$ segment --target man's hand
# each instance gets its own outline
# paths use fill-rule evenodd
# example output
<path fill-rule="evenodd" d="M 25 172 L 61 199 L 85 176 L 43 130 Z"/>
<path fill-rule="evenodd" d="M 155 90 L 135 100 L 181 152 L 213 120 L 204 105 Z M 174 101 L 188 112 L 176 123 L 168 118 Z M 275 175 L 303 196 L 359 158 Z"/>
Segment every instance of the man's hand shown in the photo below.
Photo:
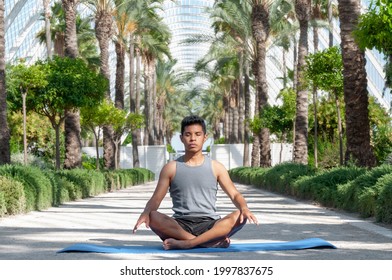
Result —
<path fill-rule="evenodd" d="M 135 234 L 137 230 L 140 226 L 141 225 L 144 223 L 145 223 L 146 227 L 149 228 L 149 224 L 150 220 L 149 217 L 149 213 L 145 213 L 143 212 L 140 216 L 137 222 L 134 227 L 133 232 Z"/>
<path fill-rule="evenodd" d="M 241 209 L 241 213 L 239 219 L 240 217 L 240 223 L 243 223 L 244 220 L 248 220 L 253 223 L 257 225 L 258 225 L 258 221 L 257 219 L 251 211 L 246 207 L 246 208 Z"/>

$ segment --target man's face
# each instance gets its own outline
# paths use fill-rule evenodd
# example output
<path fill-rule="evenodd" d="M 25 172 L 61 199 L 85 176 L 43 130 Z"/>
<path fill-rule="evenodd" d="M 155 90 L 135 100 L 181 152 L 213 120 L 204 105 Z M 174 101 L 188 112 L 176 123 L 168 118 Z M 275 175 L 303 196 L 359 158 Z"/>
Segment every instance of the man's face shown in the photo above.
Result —
<path fill-rule="evenodd" d="M 207 135 L 203 132 L 202 126 L 198 124 L 194 124 L 192 125 L 186 126 L 183 133 L 180 137 L 182 142 L 183 142 L 186 151 L 196 151 L 201 150 L 204 143 L 207 139 Z"/>

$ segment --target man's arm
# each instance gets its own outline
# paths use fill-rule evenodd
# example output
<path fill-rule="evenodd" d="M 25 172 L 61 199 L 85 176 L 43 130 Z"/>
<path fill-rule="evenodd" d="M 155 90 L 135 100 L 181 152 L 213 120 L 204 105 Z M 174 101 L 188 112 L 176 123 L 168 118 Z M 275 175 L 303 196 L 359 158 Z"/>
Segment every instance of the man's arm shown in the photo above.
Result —
<path fill-rule="evenodd" d="M 170 162 L 164 166 L 160 173 L 159 178 L 157 185 L 153 194 L 147 203 L 144 209 L 134 227 L 133 232 L 135 234 L 137 230 L 144 222 L 148 229 L 150 220 L 149 216 L 152 211 L 157 211 L 162 201 L 166 195 L 169 187 L 171 179 L 175 173 L 175 162 Z"/>
<path fill-rule="evenodd" d="M 213 163 L 213 169 L 219 183 L 221 187 L 224 191 L 229 197 L 233 203 L 241 212 L 240 219 L 241 224 L 245 218 L 252 222 L 258 225 L 258 220 L 249 209 L 247 205 L 246 201 L 242 195 L 237 189 L 233 183 L 225 167 L 219 162 L 214 160 Z"/>

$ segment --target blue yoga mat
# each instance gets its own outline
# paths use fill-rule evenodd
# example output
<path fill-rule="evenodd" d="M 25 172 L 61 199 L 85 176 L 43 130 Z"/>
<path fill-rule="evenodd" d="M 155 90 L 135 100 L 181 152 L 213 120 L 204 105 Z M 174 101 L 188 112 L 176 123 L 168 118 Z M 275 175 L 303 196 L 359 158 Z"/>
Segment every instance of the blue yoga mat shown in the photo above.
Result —
<path fill-rule="evenodd" d="M 336 249 L 336 247 L 330 243 L 320 238 L 310 238 L 308 239 L 286 242 L 260 243 L 242 243 L 232 244 L 227 248 L 199 248 L 175 250 L 164 250 L 162 246 L 113 246 L 97 245 L 85 243 L 78 243 L 65 248 L 56 253 L 86 252 L 85 253 L 91 252 L 98 253 L 116 253 L 139 254 L 151 254 L 174 253 L 203 253 L 226 252 L 239 252 L 262 251 L 273 251 L 292 250 L 315 249 L 329 248 Z"/>

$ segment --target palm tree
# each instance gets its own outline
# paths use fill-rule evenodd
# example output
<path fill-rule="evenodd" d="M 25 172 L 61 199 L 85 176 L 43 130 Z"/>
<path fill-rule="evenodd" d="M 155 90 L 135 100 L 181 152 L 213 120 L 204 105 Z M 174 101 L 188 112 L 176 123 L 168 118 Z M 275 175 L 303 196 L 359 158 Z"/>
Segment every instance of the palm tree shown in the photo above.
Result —
<path fill-rule="evenodd" d="M 180 111 L 174 108 L 179 106 L 178 102 L 179 100 L 174 97 L 183 95 L 183 88 L 187 81 L 187 77 L 185 73 L 181 73 L 174 68 L 177 61 L 173 60 L 165 61 L 159 59 L 156 68 L 157 108 L 156 121 L 157 125 L 157 141 L 159 145 L 163 145 L 165 139 L 169 144 L 174 132 L 170 123 L 169 120 L 173 118 L 173 113 Z"/>
<path fill-rule="evenodd" d="M 365 66 L 365 56 L 364 51 L 359 48 L 352 35 L 354 29 L 360 15 L 361 0 L 339 0 L 338 4 L 341 34 L 341 45 L 343 61 L 344 89 L 344 99 L 346 108 L 345 112 L 346 122 L 346 129 L 347 145 L 345 158 L 346 162 L 353 161 L 358 165 L 370 167 L 375 166 L 376 160 L 370 142 L 370 131 L 368 105 L 367 76 Z"/>
<path fill-rule="evenodd" d="M 5 77 L 5 33 L 4 10 L 5 12 L 4 0 L 0 0 L 0 164 L 6 164 L 10 163 L 10 134 L 7 119 L 7 105 L 6 98 L 7 100 Z"/>
<path fill-rule="evenodd" d="M 294 162 L 305 164 L 309 163 L 308 162 L 308 91 L 304 82 L 304 67 L 306 63 L 305 58 L 308 53 L 308 31 L 311 6 L 311 0 L 296 0 L 295 5 L 295 9 L 300 28 L 300 32 L 298 50 L 297 79 L 297 88 L 296 86 L 297 94 L 296 108 L 295 131 L 294 154 Z"/>
<path fill-rule="evenodd" d="M 80 167 L 82 158 L 81 153 L 81 138 L 80 113 L 78 109 L 67 109 L 65 113 L 64 130 L 65 128 L 65 156 L 64 167 L 69 169 L 72 168 Z M 79 0 L 62 0 L 62 3 L 65 14 L 65 22 L 66 26 L 65 31 L 65 55 L 71 58 L 76 58 L 79 56 L 77 40 L 76 23 L 76 8 L 78 4 Z"/>
<path fill-rule="evenodd" d="M 251 17 L 252 27 L 252 31 L 255 41 L 255 48 L 256 56 L 252 67 L 255 78 L 256 88 L 256 101 L 257 99 L 255 115 L 259 115 L 259 112 L 268 104 L 268 94 L 266 68 L 266 61 L 267 41 L 270 35 L 269 12 L 269 7 L 272 1 L 266 0 L 251 0 L 252 8 L 252 13 Z M 267 167 L 271 166 L 270 134 L 268 128 L 262 128 L 258 138 L 256 135 L 254 145 L 260 145 L 260 167 Z M 256 155 L 252 152 L 252 166 L 254 163 Z M 261 143 L 256 143 L 258 139 Z"/>
<path fill-rule="evenodd" d="M 77 35 L 78 51 L 79 55 L 90 67 L 99 69 L 99 58 L 96 46 L 96 40 L 93 29 L 91 27 L 91 22 L 92 18 L 89 16 L 82 18 L 78 13 L 76 16 L 76 25 Z M 54 48 L 53 53 L 58 56 L 65 56 L 65 31 L 66 27 L 64 10 L 61 3 L 57 2 L 51 7 L 50 28 L 50 39 L 54 44 Z M 40 43 L 47 43 L 46 27 L 38 32 L 36 37 L 39 39 Z"/>
<path fill-rule="evenodd" d="M 144 98 L 145 106 L 144 105 L 145 112 L 146 126 L 144 143 L 148 145 L 156 145 L 156 138 L 154 132 L 157 128 L 154 125 L 154 117 L 156 113 L 156 68 L 157 60 L 163 59 L 164 56 L 171 58 L 169 47 L 169 43 L 171 34 L 167 25 L 163 24 L 162 19 L 153 9 L 150 18 L 150 22 L 148 26 L 143 26 L 140 31 L 142 35 L 138 38 L 140 38 L 139 50 L 140 48 L 144 69 L 145 86 L 144 90 L 145 94 Z"/>
<path fill-rule="evenodd" d="M 50 0 L 43 0 L 44 11 L 45 25 L 46 42 L 47 52 L 47 57 L 50 59 L 52 59 L 52 42 L 50 32 L 50 9 L 49 11 Z"/>
<path fill-rule="evenodd" d="M 109 55 L 109 44 L 112 38 L 114 31 L 113 16 L 115 9 L 115 4 L 114 0 L 86 0 L 86 3 L 94 13 L 95 17 L 95 34 L 97 38 L 100 50 L 100 73 L 110 82 Z M 115 169 L 115 147 L 113 139 L 113 128 L 109 125 L 105 125 L 103 128 L 103 143 L 104 153 L 103 155 L 105 168 L 110 169 Z M 109 85 L 106 94 L 106 98 L 108 102 L 112 102 Z"/>
<path fill-rule="evenodd" d="M 319 36 L 319 20 L 323 21 L 328 20 L 329 38 L 329 46 L 332 47 L 333 45 L 333 6 L 330 0 L 313 0 L 313 5 L 311 14 L 312 20 L 313 34 L 313 38 L 314 52 L 318 52 Z M 314 120 L 314 157 L 315 167 L 318 167 L 318 138 L 317 123 L 318 125 L 317 116 L 317 99 L 318 101 L 317 93 L 317 89 L 313 87 L 312 97 L 313 95 Z M 339 106 L 336 107 L 339 108 Z"/>
<path fill-rule="evenodd" d="M 244 166 L 249 166 L 249 153 L 250 131 L 248 124 L 251 116 L 250 107 L 250 94 L 249 71 L 249 67 L 254 55 L 254 43 L 251 26 L 251 4 L 245 1 L 243 2 L 229 0 L 216 1 L 216 2 L 211 10 L 211 17 L 213 20 L 213 26 L 215 29 L 215 34 L 223 33 L 222 37 L 229 36 L 233 39 L 231 47 L 237 52 L 236 57 L 238 65 L 238 89 L 239 93 L 238 98 L 238 112 L 239 140 L 244 142 L 244 158 L 243 162 Z"/>

